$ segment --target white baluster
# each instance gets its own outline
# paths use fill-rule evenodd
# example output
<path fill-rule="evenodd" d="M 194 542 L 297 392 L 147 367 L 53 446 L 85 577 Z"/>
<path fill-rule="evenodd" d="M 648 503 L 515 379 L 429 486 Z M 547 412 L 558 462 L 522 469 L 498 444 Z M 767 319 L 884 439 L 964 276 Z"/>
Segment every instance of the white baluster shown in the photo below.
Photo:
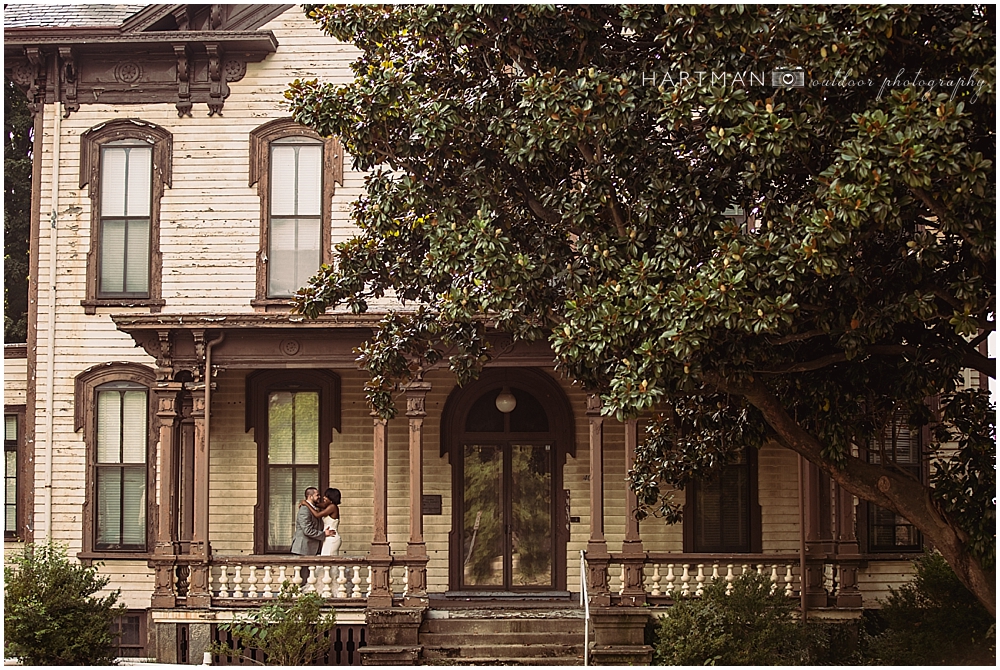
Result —
<path fill-rule="evenodd" d="M 704 564 L 697 564 L 697 573 L 696 580 L 697 584 L 695 592 L 695 597 L 701 597 L 703 593 L 704 589 L 705 576 L 704 571 Z"/>
<path fill-rule="evenodd" d="M 620 567 L 621 567 L 621 571 L 619 575 L 619 580 L 620 582 L 618 590 L 618 594 L 621 595 L 623 594 L 625 588 L 626 574 L 626 568 L 623 562 Z"/>
<path fill-rule="evenodd" d="M 232 597 L 237 598 L 243 598 L 242 584 L 243 580 L 241 572 L 242 572 L 242 565 L 235 565 L 235 576 L 233 580 L 234 587 L 233 590 Z"/>
<path fill-rule="evenodd" d="M 765 574 L 764 571 L 764 565 L 762 564 L 758 564 L 757 567 L 757 574 L 762 576 Z"/>
<path fill-rule="evenodd" d="M 316 585 L 318 580 L 317 576 L 318 566 L 312 565 L 314 566 L 310 566 L 309 574 L 307 580 L 307 584 L 304 591 L 315 593 L 317 593 L 317 589 Z"/>
<path fill-rule="evenodd" d="M 220 569 L 221 571 L 219 579 L 219 586 L 218 597 L 225 598 L 229 596 L 228 587 L 228 581 L 227 566 L 221 564 Z"/>
<path fill-rule="evenodd" d="M 653 596 L 657 596 L 661 595 L 660 587 L 661 577 L 659 570 L 659 565 L 657 562 L 653 567 L 653 572 L 651 580 L 652 585 L 651 594 Z"/>
<path fill-rule="evenodd" d="M 790 598 L 794 596 L 793 588 L 792 584 L 793 580 L 792 564 L 788 564 L 784 567 L 786 568 L 784 580 L 785 582 L 785 595 Z"/>
<path fill-rule="evenodd" d="M 358 598 L 362 597 L 362 592 L 360 586 L 362 582 L 361 574 L 361 566 L 357 565 L 353 565 L 353 575 L 351 581 L 353 586 L 351 594 L 351 598 Z"/>
<path fill-rule="evenodd" d="M 751 566 L 747 564 L 743 564 L 741 567 L 741 576 L 748 574 L 751 570 Z"/>
<path fill-rule="evenodd" d="M 262 581 L 263 585 L 263 597 L 268 598 L 272 597 L 272 585 L 273 581 L 272 574 L 272 569 L 270 565 L 265 565 L 264 570 L 264 576 Z"/>
<path fill-rule="evenodd" d="M 726 590 L 726 594 L 729 595 L 732 593 L 733 587 L 733 583 L 735 579 L 734 568 L 734 564 L 727 564 L 727 574 L 725 578 L 727 583 Z"/>
<path fill-rule="evenodd" d="M 247 595 L 251 598 L 256 598 L 258 594 L 257 586 L 258 580 L 256 575 L 257 567 L 255 566 L 249 566 L 248 589 Z"/>
<path fill-rule="evenodd" d="M 301 593 L 302 587 L 301 566 L 293 565 L 292 568 L 292 584 L 299 589 Z"/>
<path fill-rule="evenodd" d="M 345 585 L 347 581 L 345 574 L 345 567 L 341 565 L 342 566 L 338 566 L 338 575 L 336 580 L 337 584 L 336 595 L 337 598 L 346 598 L 347 594 Z"/>
<path fill-rule="evenodd" d="M 777 565 L 773 563 L 771 567 L 771 572 L 770 579 L 772 583 L 769 593 L 773 595 L 777 590 L 778 586 L 778 582 Z"/>
<path fill-rule="evenodd" d="M 395 593 L 393 588 L 394 582 L 395 584 L 395 579 L 393 575 L 393 568 L 389 567 L 387 579 L 389 592 L 395 596 Z"/>
<path fill-rule="evenodd" d="M 669 597 L 673 597 L 674 593 L 675 585 L 674 563 L 667 564 L 666 587 L 666 595 Z"/>
<path fill-rule="evenodd" d="M 686 598 L 690 596 L 690 581 L 689 564 L 684 563 L 683 566 L 683 572 L 681 578 L 681 597 Z"/>
<path fill-rule="evenodd" d="M 331 566 L 323 566 L 322 589 L 321 597 L 325 599 L 331 598 L 333 594 L 332 587 L 334 580 L 331 576 Z"/>
<path fill-rule="evenodd" d="M 286 565 L 279 565 L 278 589 L 275 594 L 281 591 L 284 587 L 288 580 L 286 574 Z"/>
<path fill-rule="evenodd" d="M 372 591 L 373 577 L 373 571 L 372 566 L 368 566 L 366 581 L 367 587 L 365 598 L 370 597 Z"/>
<path fill-rule="evenodd" d="M 717 581 L 720 577 L 719 572 L 719 563 L 713 563 L 712 567 L 713 569 L 711 578 L 713 583 Z"/>

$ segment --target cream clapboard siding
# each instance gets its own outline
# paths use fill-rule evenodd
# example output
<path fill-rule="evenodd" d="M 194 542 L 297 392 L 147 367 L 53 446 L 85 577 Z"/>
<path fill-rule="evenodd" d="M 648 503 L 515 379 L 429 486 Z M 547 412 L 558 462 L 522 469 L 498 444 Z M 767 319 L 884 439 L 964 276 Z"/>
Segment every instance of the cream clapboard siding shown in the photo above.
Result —
<path fill-rule="evenodd" d="M 273 31 L 279 43 L 278 53 L 248 67 L 244 80 L 232 84 L 222 117 L 208 118 L 206 104 L 195 105 L 193 118 L 179 119 L 173 104 L 111 106 L 87 103 L 61 122 L 59 172 L 57 291 L 55 330 L 56 362 L 53 379 L 52 538 L 67 544 L 72 555 L 81 549 L 85 452 L 82 436 L 73 430 L 74 377 L 93 365 L 114 361 L 128 361 L 152 366 L 155 362 L 113 326 L 110 313 L 149 313 L 147 308 L 99 308 L 96 315 L 85 315 L 79 301 L 85 297 L 86 257 L 90 243 L 90 201 L 88 188 L 79 189 L 80 135 L 93 126 L 117 118 L 136 118 L 158 124 L 173 134 L 172 188 L 166 188 L 161 203 L 160 248 L 163 256 L 162 293 L 165 314 L 201 312 L 223 313 L 250 312 L 255 284 L 255 259 L 259 244 L 260 206 L 255 187 L 248 186 L 249 132 L 264 122 L 289 115 L 281 106 L 282 94 L 289 81 L 301 76 L 320 77 L 332 81 L 347 81 L 354 48 L 324 37 L 296 6 L 264 27 Z M 54 105 L 45 106 L 41 153 L 41 225 L 39 249 L 38 370 L 36 427 L 35 526 L 44 540 L 46 488 L 43 463 L 49 446 L 45 411 L 49 401 L 46 380 L 51 358 L 47 336 L 52 322 L 48 274 L 53 258 L 49 218 L 52 208 Z M 146 563 L 114 560 L 102 569 L 119 581 L 129 607 L 147 607 L 153 579 Z M 350 204 L 363 189 L 363 176 L 350 170 L 349 157 L 343 187 L 338 187 L 333 204 L 334 242 L 351 235 Z"/>

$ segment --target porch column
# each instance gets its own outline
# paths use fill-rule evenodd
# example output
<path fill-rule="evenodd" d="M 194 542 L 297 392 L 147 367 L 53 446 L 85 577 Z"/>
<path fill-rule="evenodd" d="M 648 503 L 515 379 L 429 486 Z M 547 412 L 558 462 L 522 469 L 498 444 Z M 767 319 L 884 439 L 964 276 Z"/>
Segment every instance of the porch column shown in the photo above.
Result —
<path fill-rule="evenodd" d="M 153 607 L 174 607 L 176 603 L 176 594 L 174 586 L 175 557 L 177 553 L 176 534 L 176 511 L 177 507 L 176 488 L 177 464 L 176 458 L 177 446 L 175 439 L 179 416 L 179 397 L 183 384 L 179 382 L 159 382 L 155 392 L 157 403 L 157 416 L 159 420 L 159 447 L 157 469 L 160 478 L 156 544 L 154 549 L 155 561 L 155 582 L 151 603 Z"/>
<path fill-rule="evenodd" d="M 210 605 L 211 595 L 209 588 L 209 542 L 208 538 L 209 524 L 209 458 L 205 427 L 205 417 L 206 411 L 203 393 L 195 391 L 193 398 L 193 410 L 195 442 L 193 470 L 194 474 L 194 495 L 193 506 L 195 511 L 190 554 L 202 560 L 191 564 L 187 605 L 197 607 L 206 607 Z"/>
<path fill-rule="evenodd" d="M 607 570 L 610 557 L 604 532 L 603 483 L 603 418 L 600 413 L 601 407 L 600 395 L 590 394 L 587 398 L 587 413 L 589 425 L 590 461 L 590 537 L 587 547 L 587 582 L 592 604 L 596 606 L 610 606 L 610 595 Z"/>
<path fill-rule="evenodd" d="M 407 408 L 406 414 L 409 420 L 410 520 L 410 534 L 407 546 L 407 556 L 408 592 L 405 604 L 410 606 L 427 604 L 427 582 L 426 567 L 428 559 L 423 533 L 423 514 L 422 509 L 423 489 L 422 442 L 422 426 L 426 415 L 425 406 L 426 394 L 431 390 L 431 383 L 418 381 L 410 383 L 406 388 Z"/>
<path fill-rule="evenodd" d="M 625 538 L 622 545 L 624 569 L 624 587 L 622 597 L 623 604 L 638 606 L 644 605 L 646 601 L 643 569 L 646 556 L 639 531 L 639 522 L 636 517 L 637 503 L 637 496 L 626 481 L 625 490 L 626 515 L 625 526 Z M 625 424 L 625 467 L 626 473 L 634 462 L 638 439 L 638 419 L 628 419 Z"/>
<path fill-rule="evenodd" d="M 836 607 L 858 608 L 862 606 L 862 595 L 858 587 L 857 579 L 858 565 L 860 558 L 859 548 L 855 526 L 854 501 L 853 495 L 836 485 L 836 530 L 837 534 L 836 551 L 839 579 L 836 601 Z"/>
<path fill-rule="evenodd" d="M 392 603 L 392 594 L 389 584 L 389 575 L 391 563 L 391 551 L 387 536 L 387 483 L 388 475 L 387 460 L 388 422 L 373 411 L 373 457 L 374 461 L 373 474 L 373 537 L 369 553 L 369 561 L 372 571 L 372 582 L 371 591 L 368 601 L 368 608 L 389 608 Z"/>
<path fill-rule="evenodd" d="M 808 562 L 805 582 L 807 607 L 828 607 L 828 593 L 825 587 L 825 562 L 831 557 L 833 550 L 831 495 L 831 482 L 829 476 L 812 463 L 806 463 L 806 551 Z"/>

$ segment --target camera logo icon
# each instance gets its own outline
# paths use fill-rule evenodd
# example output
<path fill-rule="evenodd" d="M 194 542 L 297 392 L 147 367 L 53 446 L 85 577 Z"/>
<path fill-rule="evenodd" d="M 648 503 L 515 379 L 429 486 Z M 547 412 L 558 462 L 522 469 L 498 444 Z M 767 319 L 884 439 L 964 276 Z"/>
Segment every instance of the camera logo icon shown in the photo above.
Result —
<path fill-rule="evenodd" d="M 780 68 L 771 71 L 771 86 L 778 88 L 799 88 L 805 86 L 805 70 Z"/>

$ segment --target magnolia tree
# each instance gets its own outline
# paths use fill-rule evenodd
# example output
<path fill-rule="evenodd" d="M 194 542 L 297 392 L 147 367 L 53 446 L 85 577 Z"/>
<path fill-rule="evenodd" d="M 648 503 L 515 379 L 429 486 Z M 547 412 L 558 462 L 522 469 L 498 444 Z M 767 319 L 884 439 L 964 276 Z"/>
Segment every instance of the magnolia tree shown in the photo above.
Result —
<path fill-rule="evenodd" d="M 497 328 L 520 340 L 547 340 L 561 373 L 602 397 L 607 414 L 656 416 L 629 476 L 645 512 L 680 516 L 669 490 L 711 472 L 737 451 L 772 439 L 820 467 L 847 491 L 907 518 L 943 555 L 966 585 L 995 613 L 995 451 L 993 410 L 986 392 L 959 384 L 963 367 L 993 378 L 996 364 L 980 347 L 995 325 L 995 37 L 993 7 L 923 5 L 874 7 L 370 6 L 308 8 L 325 32 L 360 49 L 350 84 L 294 81 L 287 94 L 297 121 L 342 138 L 358 169 L 368 171 L 367 192 L 355 205 L 358 236 L 338 246 L 336 267 L 325 267 L 297 296 L 298 309 L 313 317 L 340 303 L 363 313 L 370 299 L 392 293 L 406 308 L 387 315 L 362 352 L 372 406 L 391 417 L 393 389 L 429 366 L 447 363 L 462 383 L 472 379 L 493 354 L 485 334 Z M 932 428 L 930 480 L 908 474 L 893 436 L 905 425 Z"/>

